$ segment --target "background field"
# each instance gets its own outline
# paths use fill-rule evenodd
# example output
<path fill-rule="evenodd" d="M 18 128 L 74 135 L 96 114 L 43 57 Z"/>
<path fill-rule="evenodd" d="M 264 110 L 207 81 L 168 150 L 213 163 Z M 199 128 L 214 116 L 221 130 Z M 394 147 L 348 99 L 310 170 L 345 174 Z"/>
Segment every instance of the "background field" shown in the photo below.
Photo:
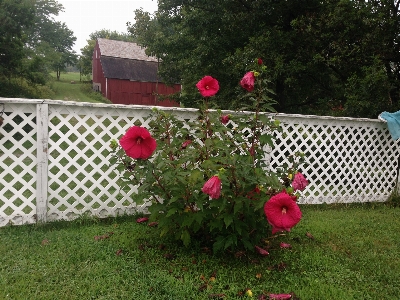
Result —
<path fill-rule="evenodd" d="M 53 80 L 50 87 L 54 90 L 55 94 L 52 98 L 54 100 L 75 101 L 80 102 L 103 103 L 111 103 L 106 98 L 102 97 L 102 95 L 91 90 L 91 83 L 85 83 L 80 80 L 80 74 L 77 72 L 70 72 L 66 73 L 61 73 L 60 79 L 58 82 L 56 79 L 55 73 L 52 74 Z M 87 80 L 87 78 L 82 78 L 82 80 Z"/>

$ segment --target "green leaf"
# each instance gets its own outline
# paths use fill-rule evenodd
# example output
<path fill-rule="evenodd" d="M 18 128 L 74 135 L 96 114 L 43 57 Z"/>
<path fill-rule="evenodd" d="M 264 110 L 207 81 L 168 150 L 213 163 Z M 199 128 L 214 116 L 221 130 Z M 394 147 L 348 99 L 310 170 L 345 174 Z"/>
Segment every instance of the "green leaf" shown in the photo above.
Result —
<path fill-rule="evenodd" d="M 181 239 L 183 242 L 184 246 L 186 246 L 186 247 L 190 244 L 191 238 L 189 232 L 186 230 L 184 230 L 181 234 Z"/>
<path fill-rule="evenodd" d="M 202 224 L 203 219 L 204 215 L 202 212 L 198 212 L 194 214 L 194 217 L 196 221 L 198 224 Z"/>
<path fill-rule="evenodd" d="M 224 222 L 227 229 L 229 225 L 232 224 L 233 220 L 233 215 L 231 214 L 226 214 L 224 217 Z"/>
<path fill-rule="evenodd" d="M 168 212 L 166 216 L 167 217 L 168 217 L 176 213 L 178 209 L 175 207 L 173 208 L 171 208 Z"/>
<path fill-rule="evenodd" d="M 239 200 L 238 199 L 235 203 L 234 208 L 234 215 L 236 215 L 243 207 L 243 202 Z"/>
<path fill-rule="evenodd" d="M 213 251 L 214 253 L 218 253 L 224 246 L 225 242 L 225 238 L 220 236 L 216 238 L 216 241 L 213 245 Z"/>
<path fill-rule="evenodd" d="M 269 134 L 265 134 L 261 135 L 259 139 L 262 144 L 267 144 L 272 147 L 274 146 L 273 141 L 273 136 Z"/>
<path fill-rule="evenodd" d="M 225 242 L 224 249 L 225 250 L 231 246 L 231 245 L 235 245 L 236 247 L 237 243 L 237 239 L 236 235 L 230 235 L 226 240 Z"/>
<path fill-rule="evenodd" d="M 183 227 L 188 226 L 186 227 L 190 227 L 193 222 L 195 219 L 194 214 L 192 213 L 185 213 L 185 216 L 181 226 Z"/>

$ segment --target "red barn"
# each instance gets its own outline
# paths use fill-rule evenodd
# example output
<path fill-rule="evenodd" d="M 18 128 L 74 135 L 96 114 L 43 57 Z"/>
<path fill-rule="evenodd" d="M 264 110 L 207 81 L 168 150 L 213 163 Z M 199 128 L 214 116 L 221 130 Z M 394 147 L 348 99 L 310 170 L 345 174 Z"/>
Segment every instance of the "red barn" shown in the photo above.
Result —
<path fill-rule="evenodd" d="M 134 43 L 98 38 L 93 53 L 92 75 L 93 73 L 93 89 L 100 92 L 114 104 L 129 104 L 146 105 L 171 106 L 179 106 L 178 102 L 167 100 L 158 101 L 157 95 L 169 95 L 181 91 L 181 86 L 177 84 L 172 86 L 168 86 L 161 82 L 158 76 L 158 67 L 159 63 L 155 57 L 150 57 L 145 54 L 145 49 Z"/>

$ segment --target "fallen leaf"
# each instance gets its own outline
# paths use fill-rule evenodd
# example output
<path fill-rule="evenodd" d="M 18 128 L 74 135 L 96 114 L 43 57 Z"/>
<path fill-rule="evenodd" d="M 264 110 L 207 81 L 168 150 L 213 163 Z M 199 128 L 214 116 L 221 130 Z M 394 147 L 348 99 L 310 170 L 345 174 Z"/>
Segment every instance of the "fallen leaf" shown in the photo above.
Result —
<path fill-rule="evenodd" d="M 314 240 L 314 236 L 309 232 L 307 232 L 306 235 L 308 238 Z"/>
<path fill-rule="evenodd" d="M 260 294 L 257 298 L 257 300 L 267 300 L 266 295 L 262 294 Z"/>
<path fill-rule="evenodd" d="M 203 291 L 203 290 L 207 289 L 207 285 L 208 287 L 207 283 L 205 283 L 199 287 L 199 291 Z"/>
<path fill-rule="evenodd" d="M 41 245 L 48 245 L 49 244 L 49 240 L 47 239 L 43 239 L 41 243 Z"/>
<path fill-rule="evenodd" d="M 209 281 L 212 282 L 213 282 L 217 279 L 214 277 L 210 277 Z"/>
<path fill-rule="evenodd" d="M 235 253 L 235 257 L 238 258 L 239 258 L 245 255 L 245 251 L 239 251 Z"/>
<path fill-rule="evenodd" d="M 156 227 L 158 224 L 158 222 L 151 222 L 147 225 L 150 227 Z"/>
<path fill-rule="evenodd" d="M 122 249 L 118 249 L 116 252 L 116 255 L 119 256 L 122 254 Z"/>
<path fill-rule="evenodd" d="M 262 274 L 261 273 L 257 273 L 256 276 L 256 278 L 260 279 L 262 276 Z"/>
<path fill-rule="evenodd" d="M 173 260 L 175 257 L 173 254 L 167 253 L 163 255 L 164 257 L 165 258 L 169 260 Z"/>

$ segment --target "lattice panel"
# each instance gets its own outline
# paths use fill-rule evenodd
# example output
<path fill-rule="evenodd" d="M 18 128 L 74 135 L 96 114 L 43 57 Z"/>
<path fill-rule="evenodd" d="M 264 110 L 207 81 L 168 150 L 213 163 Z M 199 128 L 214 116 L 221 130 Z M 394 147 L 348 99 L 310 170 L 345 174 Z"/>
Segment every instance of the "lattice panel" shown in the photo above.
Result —
<path fill-rule="evenodd" d="M 151 111 L 147 108 L 143 109 L 124 109 L 112 107 L 65 106 L 57 105 L 52 105 L 49 114 L 50 131 L 49 136 L 49 191 L 48 216 L 49 220 L 60 219 L 71 219 L 83 213 L 93 214 L 101 217 L 127 213 L 131 213 L 136 210 L 146 210 L 146 205 L 137 208 L 131 198 L 134 189 L 130 190 L 121 190 L 118 185 L 118 175 L 109 166 L 109 144 L 112 139 L 119 139 L 129 127 L 136 125 L 147 126 L 148 121 L 144 121 Z M 185 119 L 191 118 L 190 113 L 180 116 Z"/>
<path fill-rule="evenodd" d="M 4 120 L 3 124 L 0 128 L 0 215 L 0 227 L 9 224 L 17 224 L 32 223 L 36 221 L 36 115 L 36 105 L 30 104 L 5 103 L 3 116 Z"/>
<path fill-rule="evenodd" d="M 278 134 L 275 143 L 276 147 L 271 154 L 271 166 L 275 169 L 285 161 L 287 156 L 297 151 L 303 151 L 307 158 L 307 165 L 303 167 L 302 172 L 311 183 L 302 194 L 301 203 L 324 203 L 386 201 L 395 187 L 397 175 L 399 151 L 398 143 L 392 141 L 385 124 L 374 120 L 339 119 L 329 118 L 314 118 L 294 117 L 278 115 L 277 118 L 282 121 L 283 132 Z"/>

